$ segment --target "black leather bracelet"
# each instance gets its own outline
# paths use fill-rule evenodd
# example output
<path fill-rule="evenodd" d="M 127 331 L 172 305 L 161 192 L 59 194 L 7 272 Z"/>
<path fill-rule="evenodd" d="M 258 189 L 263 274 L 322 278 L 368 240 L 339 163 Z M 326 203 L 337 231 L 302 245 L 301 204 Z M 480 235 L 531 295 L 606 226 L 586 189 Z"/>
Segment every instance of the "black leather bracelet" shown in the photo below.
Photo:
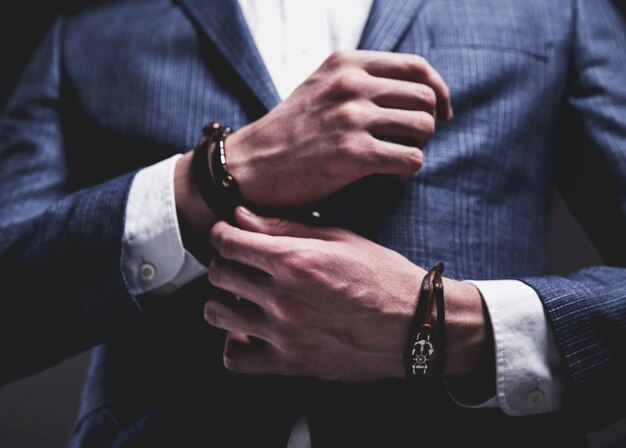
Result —
<path fill-rule="evenodd" d="M 204 201 L 218 219 L 223 219 L 234 225 L 234 211 L 237 206 L 244 203 L 239 187 L 235 179 L 227 170 L 226 157 L 226 140 L 232 129 L 214 121 L 203 128 L 203 138 L 195 148 L 192 160 L 192 173 L 199 192 Z"/>
<path fill-rule="evenodd" d="M 412 323 L 404 355 L 404 361 L 407 378 L 414 379 L 421 379 L 443 375 L 445 317 L 443 284 L 442 275 L 444 268 L 443 263 L 437 263 L 423 278 L 415 317 Z M 433 329 L 432 318 L 433 305 L 436 307 L 437 325 Z"/>

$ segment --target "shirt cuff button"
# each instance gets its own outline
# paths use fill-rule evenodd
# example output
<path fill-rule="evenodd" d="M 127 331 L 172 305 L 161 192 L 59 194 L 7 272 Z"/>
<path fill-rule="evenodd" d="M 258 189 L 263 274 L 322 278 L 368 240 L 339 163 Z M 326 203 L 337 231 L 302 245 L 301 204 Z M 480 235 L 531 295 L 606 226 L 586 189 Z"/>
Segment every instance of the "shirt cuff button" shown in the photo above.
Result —
<path fill-rule="evenodd" d="M 539 389 L 535 389 L 529 393 L 527 398 L 528 400 L 528 404 L 529 408 L 535 408 L 537 407 L 543 402 L 544 396 L 543 392 Z"/>
<path fill-rule="evenodd" d="M 149 281 L 153 280 L 156 274 L 156 269 L 154 265 L 150 263 L 146 262 L 140 266 L 139 273 L 141 279 L 145 281 Z"/>
<path fill-rule="evenodd" d="M 176 290 L 177 288 L 175 284 L 171 283 L 167 283 L 155 290 L 156 295 L 169 295 L 173 294 Z"/>

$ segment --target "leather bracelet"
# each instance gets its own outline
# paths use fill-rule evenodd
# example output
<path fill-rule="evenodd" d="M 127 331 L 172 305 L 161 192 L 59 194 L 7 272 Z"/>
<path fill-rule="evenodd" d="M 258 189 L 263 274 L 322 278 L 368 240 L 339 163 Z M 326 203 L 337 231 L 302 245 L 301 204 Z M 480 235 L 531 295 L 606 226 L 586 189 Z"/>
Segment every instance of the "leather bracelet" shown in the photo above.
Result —
<path fill-rule="evenodd" d="M 227 170 L 226 157 L 226 140 L 232 129 L 217 122 L 213 122 L 202 128 L 203 137 L 194 150 L 192 161 L 192 174 L 199 192 L 204 201 L 218 219 L 223 219 L 234 225 L 234 211 L 237 206 L 244 203 L 239 187 L 235 179 Z"/>
<path fill-rule="evenodd" d="M 423 278 L 415 317 L 412 323 L 404 355 L 404 361 L 407 377 L 413 379 L 421 379 L 443 375 L 445 317 L 443 284 L 442 275 L 444 268 L 443 263 L 437 263 Z M 432 320 L 433 306 L 436 307 L 437 325 L 433 329 Z"/>

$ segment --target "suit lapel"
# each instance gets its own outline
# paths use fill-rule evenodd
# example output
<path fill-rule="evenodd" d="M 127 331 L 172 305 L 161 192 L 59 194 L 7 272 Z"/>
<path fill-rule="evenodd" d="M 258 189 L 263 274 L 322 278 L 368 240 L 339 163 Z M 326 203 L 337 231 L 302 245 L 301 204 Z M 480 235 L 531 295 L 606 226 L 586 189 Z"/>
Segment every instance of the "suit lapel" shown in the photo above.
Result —
<path fill-rule="evenodd" d="M 180 0 L 187 11 L 224 57 L 243 81 L 266 109 L 270 110 L 280 102 L 280 98 L 255 44 L 237 0 Z M 421 8 L 428 0 L 374 0 L 372 7 L 362 34 L 358 48 L 362 49 L 384 51 L 393 51 L 397 46 Z"/>
<path fill-rule="evenodd" d="M 209 38 L 243 81 L 266 109 L 270 110 L 280 102 L 279 96 L 255 44 L 237 0 L 180 0 L 183 5 L 202 30 Z"/>
<path fill-rule="evenodd" d="M 362 34 L 358 48 L 366 50 L 389 51 L 395 50 L 400 41 L 405 34 L 409 26 L 413 21 L 427 0 L 374 0 L 370 13 Z"/>

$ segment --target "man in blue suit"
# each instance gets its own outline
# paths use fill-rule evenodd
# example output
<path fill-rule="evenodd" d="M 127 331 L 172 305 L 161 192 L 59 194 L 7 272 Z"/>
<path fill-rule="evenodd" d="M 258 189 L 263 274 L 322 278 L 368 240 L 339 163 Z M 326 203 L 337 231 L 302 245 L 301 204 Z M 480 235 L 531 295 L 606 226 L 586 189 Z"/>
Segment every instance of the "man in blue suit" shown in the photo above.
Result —
<path fill-rule="evenodd" d="M 625 228 L 626 196 L 626 26 L 608 1 L 351 0 L 340 4 L 283 2 L 183 0 L 176 2 L 112 2 L 59 18 L 28 66 L 0 121 L 0 264 L 6 293 L 1 302 L 0 381 L 6 384 L 96 345 L 70 446 L 392 446 L 482 444 L 486 446 L 584 446 L 584 431 L 604 426 L 624 415 L 626 360 L 621 346 L 626 330 L 626 271 L 622 269 L 624 238 L 608 230 Z M 547 277 L 546 220 L 555 167 L 577 199 L 593 212 L 588 220 L 609 265 L 588 268 L 566 277 Z M 443 381 L 416 385 L 406 379 L 403 353 L 417 305 L 421 278 L 435 261 L 445 261 L 446 340 Z M 228 170 L 239 186 L 246 206 L 236 208 L 234 224 L 221 221 L 201 197 L 191 151 L 204 124 L 215 119 L 236 129 L 224 142 Z M 579 178 L 568 162 L 576 159 L 599 160 L 608 168 L 605 176 L 587 166 Z M 324 227 L 296 222 L 304 206 L 313 203 L 320 220 Z M 601 185 L 607 197 L 599 208 L 592 192 Z M 258 216 L 267 210 L 281 214 L 281 219 Z"/>

